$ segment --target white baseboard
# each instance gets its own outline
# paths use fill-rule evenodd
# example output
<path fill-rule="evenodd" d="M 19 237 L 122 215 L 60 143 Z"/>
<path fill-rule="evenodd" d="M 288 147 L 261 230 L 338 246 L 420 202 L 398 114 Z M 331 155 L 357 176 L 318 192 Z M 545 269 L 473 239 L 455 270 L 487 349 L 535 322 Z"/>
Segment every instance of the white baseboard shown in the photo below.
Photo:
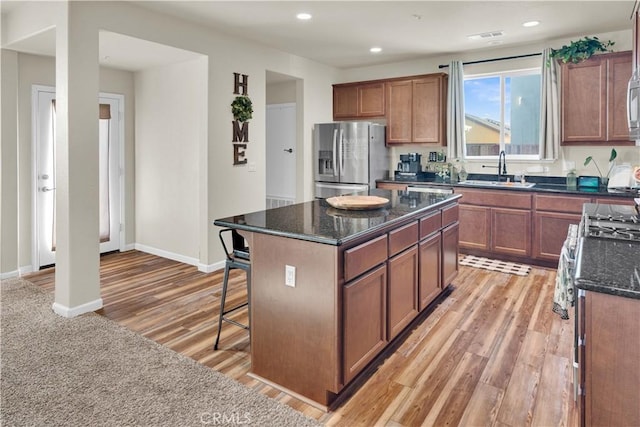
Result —
<path fill-rule="evenodd" d="M 198 259 L 178 254 L 163 250 L 136 243 L 135 245 L 135 249 L 143 252 L 152 254 L 158 256 L 176 261 L 195 266 L 199 267 L 200 263 Z"/>
<path fill-rule="evenodd" d="M 3 272 L 5 273 L 0 273 L 0 280 L 4 280 L 14 278 L 19 277 L 19 271 L 17 270 L 13 270 L 15 271 Z"/>
<path fill-rule="evenodd" d="M 19 267 L 19 269 L 18 271 L 20 276 L 23 276 L 30 273 L 34 272 L 33 266 L 32 265 L 28 265 L 28 266 Z"/>
<path fill-rule="evenodd" d="M 225 265 L 225 261 L 221 261 L 211 264 L 203 264 L 199 263 L 198 266 L 198 270 L 201 272 L 207 273 L 211 273 L 218 270 L 223 269 Z"/>
<path fill-rule="evenodd" d="M 103 307 L 103 301 L 100 297 L 99 299 L 77 306 L 73 307 L 67 307 L 60 304 L 56 302 L 53 303 L 52 308 L 55 313 L 61 316 L 66 318 L 70 318 L 78 316 L 89 312 L 93 312 Z"/>
<path fill-rule="evenodd" d="M 124 245 L 121 249 L 120 248 L 121 252 L 123 252 L 128 251 L 136 249 L 134 243 Z"/>

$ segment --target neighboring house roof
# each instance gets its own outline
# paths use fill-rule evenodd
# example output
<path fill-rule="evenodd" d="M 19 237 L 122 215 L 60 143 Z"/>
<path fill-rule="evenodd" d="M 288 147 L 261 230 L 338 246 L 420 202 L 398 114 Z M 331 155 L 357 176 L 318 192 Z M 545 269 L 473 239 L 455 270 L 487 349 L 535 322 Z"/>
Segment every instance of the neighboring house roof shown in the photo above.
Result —
<path fill-rule="evenodd" d="M 465 114 L 465 119 L 471 121 L 475 122 L 479 124 L 490 128 L 499 132 L 501 124 L 499 121 L 493 119 L 487 118 L 483 118 L 470 114 Z M 505 132 L 510 134 L 510 126 L 505 124 Z"/>

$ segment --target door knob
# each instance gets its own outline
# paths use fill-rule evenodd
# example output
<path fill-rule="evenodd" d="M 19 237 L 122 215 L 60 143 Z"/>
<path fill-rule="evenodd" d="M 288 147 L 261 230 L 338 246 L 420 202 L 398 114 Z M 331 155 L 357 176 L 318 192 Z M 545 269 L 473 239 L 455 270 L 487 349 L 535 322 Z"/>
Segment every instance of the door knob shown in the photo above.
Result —
<path fill-rule="evenodd" d="M 284 149 L 285 152 L 292 153 L 293 151 L 293 149 L 291 148 L 287 149 Z"/>
<path fill-rule="evenodd" d="M 55 190 L 55 188 L 49 188 L 45 186 L 46 187 L 42 187 L 41 190 L 43 192 L 47 192 Z"/>

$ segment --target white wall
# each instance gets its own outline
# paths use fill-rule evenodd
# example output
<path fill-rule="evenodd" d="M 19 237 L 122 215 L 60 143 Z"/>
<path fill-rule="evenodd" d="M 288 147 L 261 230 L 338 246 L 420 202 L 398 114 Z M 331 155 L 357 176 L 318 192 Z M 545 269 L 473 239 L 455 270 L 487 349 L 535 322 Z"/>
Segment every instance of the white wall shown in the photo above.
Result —
<path fill-rule="evenodd" d="M 568 39 L 562 39 L 516 47 L 501 48 L 479 52 L 471 51 L 391 64 L 341 70 L 339 78 L 339 82 L 349 82 L 443 72 L 447 72 L 447 68 L 439 69 L 439 64 L 448 64 L 453 60 L 471 61 L 541 52 L 546 47 L 558 48 L 584 36 L 579 35 Z M 579 175 L 598 175 L 593 165 L 583 166 L 586 156 L 593 156 L 602 169 L 607 164 L 611 147 L 601 146 L 562 146 L 558 161 L 552 162 L 536 162 L 508 161 L 509 173 L 522 170 L 541 164 L 550 170 L 542 175 L 563 176 L 567 171 L 563 169 L 563 160 L 574 161 Z M 541 56 L 522 59 L 510 60 L 465 66 L 465 74 L 478 74 L 536 67 L 541 64 Z M 399 155 L 408 152 L 417 152 L 423 154 L 423 164 L 430 151 L 439 151 L 440 147 L 423 144 L 409 144 L 392 147 L 390 169 L 394 169 L 399 159 Z M 594 34 L 604 41 L 612 39 L 616 51 L 632 50 L 632 33 L 628 30 L 599 34 Z M 634 164 L 640 164 L 640 147 L 616 146 L 618 154 L 618 163 L 628 162 Z M 487 169 L 482 169 L 482 164 L 487 164 L 487 161 L 468 161 L 466 166 L 467 172 L 486 173 Z"/>
<path fill-rule="evenodd" d="M 173 258 L 188 257 L 191 263 L 198 264 L 199 250 L 199 155 L 200 147 L 206 145 L 206 102 L 207 62 L 206 58 L 150 69 L 135 74 L 135 106 L 136 128 L 135 132 L 136 232 L 136 245 L 158 251 L 163 251 L 174 254 Z"/>
<path fill-rule="evenodd" d="M 267 105 L 273 104 L 290 103 L 296 103 L 296 81 L 286 81 L 288 82 L 275 83 L 267 84 L 266 89 L 266 101 Z"/>
<path fill-rule="evenodd" d="M 207 144 L 198 147 L 197 162 L 194 166 L 199 172 L 197 187 L 199 194 L 197 207 L 198 248 L 179 249 L 185 257 L 197 257 L 201 265 L 211 266 L 225 259 L 217 237 L 217 229 L 212 224 L 214 219 L 250 211 L 263 209 L 265 201 L 265 132 L 266 78 L 267 70 L 296 78 L 296 99 L 301 124 L 297 159 L 300 179 L 297 195 L 299 200 L 310 200 L 313 194 L 312 159 L 312 123 L 332 120 L 332 83 L 336 82 L 337 69 L 253 43 L 227 36 L 205 27 L 156 13 L 126 2 L 92 2 L 77 5 L 69 17 L 58 11 L 58 3 L 23 3 L 8 15 L 3 15 L 3 43 L 11 43 L 57 25 L 67 25 L 67 19 L 95 31 L 110 31 L 198 53 L 207 57 L 206 85 L 200 88 L 205 99 L 205 126 L 199 127 Z M 256 172 L 250 172 L 246 166 L 233 166 L 230 105 L 233 98 L 233 72 L 250 75 L 249 93 L 254 105 L 254 116 L 250 123 L 250 140 L 246 157 L 256 165 Z M 22 205 L 19 212 L 11 218 L 1 217 L 10 227 L 18 224 L 17 216 L 31 215 Z M 127 161 L 133 162 L 133 146 L 127 146 Z M 16 251 L 15 245 L 3 243 L 2 250 Z M 133 114 L 134 107 L 126 105 L 126 112 Z M 133 203 L 133 192 L 127 198 L 128 203 Z M 127 228 L 127 236 L 133 236 L 133 230 Z M 127 118 L 127 123 L 132 126 L 134 121 Z M 134 188 L 135 194 L 140 195 L 140 189 Z M 136 235 L 147 236 L 146 230 Z M 128 164 L 127 169 L 133 169 L 133 164 Z M 125 100 L 134 98 L 125 94 Z M 126 182 L 133 187 L 132 179 Z"/>

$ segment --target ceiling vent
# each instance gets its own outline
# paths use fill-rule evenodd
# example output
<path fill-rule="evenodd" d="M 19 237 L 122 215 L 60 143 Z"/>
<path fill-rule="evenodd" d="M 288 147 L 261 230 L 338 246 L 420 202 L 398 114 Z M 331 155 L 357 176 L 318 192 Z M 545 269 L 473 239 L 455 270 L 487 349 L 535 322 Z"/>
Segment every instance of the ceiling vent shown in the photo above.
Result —
<path fill-rule="evenodd" d="M 476 34 L 467 36 L 470 40 L 483 40 L 495 38 L 499 37 L 504 36 L 504 32 L 501 30 L 496 30 L 498 31 L 493 31 Z"/>

